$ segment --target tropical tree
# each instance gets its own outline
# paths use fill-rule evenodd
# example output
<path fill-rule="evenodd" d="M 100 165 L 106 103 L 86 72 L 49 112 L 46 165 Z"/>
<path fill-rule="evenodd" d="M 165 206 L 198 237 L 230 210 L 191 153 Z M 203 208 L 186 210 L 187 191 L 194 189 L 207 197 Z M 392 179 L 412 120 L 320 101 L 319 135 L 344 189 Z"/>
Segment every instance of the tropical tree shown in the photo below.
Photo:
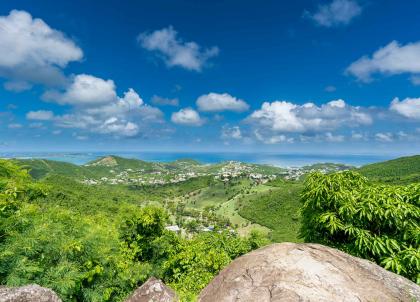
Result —
<path fill-rule="evenodd" d="M 308 242 L 316 242 L 335 247 L 351 254 L 371 260 L 394 272 L 407 277 L 416 282 L 420 283 L 420 183 L 403 186 L 382 185 L 370 183 L 368 179 L 355 172 L 347 171 L 326 175 L 318 172 L 311 174 L 306 178 L 305 187 L 301 196 L 303 204 L 302 212 L 303 220 L 301 230 L 301 236 Z"/>

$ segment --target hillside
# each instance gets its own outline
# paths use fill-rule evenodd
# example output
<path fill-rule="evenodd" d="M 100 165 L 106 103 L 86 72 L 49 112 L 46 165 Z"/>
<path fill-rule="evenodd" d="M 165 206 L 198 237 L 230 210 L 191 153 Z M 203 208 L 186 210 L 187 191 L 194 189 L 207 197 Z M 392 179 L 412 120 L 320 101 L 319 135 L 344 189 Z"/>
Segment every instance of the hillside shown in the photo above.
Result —
<path fill-rule="evenodd" d="M 271 239 L 275 242 L 298 242 L 298 233 L 301 221 L 299 213 L 299 209 L 301 205 L 299 200 L 303 186 L 301 182 L 286 181 L 278 184 L 267 185 L 267 190 L 246 196 L 238 201 L 238 211 L 241 216 L 252 222 L 266 227 L 271 230 Z"/>
<path fill-rule="evenodd" d="M 420 155 L 414 155 L 416 156 L 403 157 L 383 162 L 366 165 L 358 169 L 358 173 L 359 172 L 370 179 L 381 182 L 392 183 L 402 183 L 400 184 L 409 183 L 420 182 Z"/>
<path fill-rule="evenodd" d="M 54 174 L 76 178 L 82 179 L 80 178 L 94 177 L 93 173 L 84 167 L 65 162 L 56 161 L 52 160 L 40 159 L 18 159 L 20 160 L 15 160 L 18 164 L 30 170 L 30 173 L 33 178 L 38 179 L 44 178 L 48 175 Z"/>
<path fill-rule="evenodd" d="M 93 291 L 99 298 L 111 291 L 115 297 L 111 301 L 118 301 L 133 289 L 134 284 L 142 284 L 153 272 L 184 298 L 180 301 L 190 301 L 224 266 L 237 257 L 268 242 L 301 242 L 303 232 L 299 232 L 307 222 L 301 214 L 302 197 L 309 184 L 322 185 L 322 181 L 307 182 L 309 172 L 318 171 L 318 177 L 329 177 L 335 180 L 354 171 L 340 172 L 351 167 L 326 163 L 299 168 L 287 169 L 229 161 L 216 164 L 204 164 L 187 159 L 166 163 L 147 162 L 135 159 L 127 159 L 116 156 L 105 156 L 82 166 L 39 159 L 18 161 L 23 165 L 32 169 L 30 173 L 39 179 L 35 183 L 26 178 L 28 194 L 21 202 L 18 216 L 10 218 L 12 228 L 2 253 L 7 256 L 0 277 L 12 284 L 17 273 L 23 284 L 33 282 L 43 285 L 54 283 L 53 289 L 66 298 L 74 294 L 67 292 L 69 286 L 81 297 L 89 297 Z M 19 264 L 30 255 L 37 274 L 29 278 L 26 271 L 19 272 Z M 402 187 L 377 185 L 379 189 L 396 190 L 405 194 L 414 190 L 416 185 Z M 373 165 L 373 177 L 382 176 L 390 161 Z M 412 160 L 400 159 L 390 163 L 402 166 L 412 165 Z M 398 174 L 401 179 L 413 173 L 411 169 L 401 169 Z M 60 268 L 63 274 L 52 275 L 43 268 Z M 34 255 L 26 242 L 40 242 Z M 112 275 L 122 262 L 124 267 L 123 275 Z M 0 177 L 14 185 L 14 179 L 9 180 L 11 173 L 4 173 Z M 59 253 L 65 253 L 65 257 L 57 266 L 55 256 Z M 14 162 L 6 160 L 1 163 L 7 168 Z M 134 282 L 126 280 L 124 276 L 134 276 Z M 411 267 L 406 276 L 414 279 Z M 84 282 L 82 288 L 71 285 Z M 25 222 L 24 229 L 21 222 L 16 223 L 15 218 Z M 350 180 L 343 183 L 353 188 Z M 39 191 L 32 192 L 32 187 L 38 187 Z M 179 273 L 180 265 L 187 268 Z M 149 229 L 150 218 L 154 221 Z M 401 259 L 410 259 L 404 254 Z"/>
<path fill-rule="evenodd" d="M 29 169 L 31 174 L 34 178 L 39 179 L 54 174 L 67 176 L 87 183 L 93 185 L 101 183 L 112 184 L 157 184 L 174 183 L 187 180 L 191 178 L 205 176 L 216 176 L 220 178 L 228 178 L 248 175 L 261 180 L 277 175 L 284 174 L 284 169 L 276 167 L 265 165 L 250 164 L 230 161 L 211 165 L 203 164 L 191 159 L 181 159 L 171 162 L 166 163 L 160 162 L 148 162 L 137 159 L 130 159 L 112 155 L 99 158 L 81 166 L 69 163 L 42 159 L 17 160 L 17 162 Z"/>

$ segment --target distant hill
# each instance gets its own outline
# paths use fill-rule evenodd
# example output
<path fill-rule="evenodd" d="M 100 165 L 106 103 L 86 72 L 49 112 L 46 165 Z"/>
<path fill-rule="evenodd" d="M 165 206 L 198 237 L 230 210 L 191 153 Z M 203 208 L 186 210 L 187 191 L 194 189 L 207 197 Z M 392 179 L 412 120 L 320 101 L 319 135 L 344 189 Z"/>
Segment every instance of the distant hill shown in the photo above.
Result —
<path fill-rule="evenodd" d="M 80 180 L 87 179 L 99 179 L 103 177 L 115 177 L 124 173 L 130 176 L 146 175 L 150 174 L 159 175 L 163 175 L 162 178 L 169 174 L 175 174 L 198 173 L 201 175 L 214 175 L 222 171 L 241 169 L 250 173 L 260 173 L 266 175 L 281 174 L 285 169 L 266 165 L 249 164 L 236 162 L 226 162 L 210 165 L 206 165 L 192 159 L 180 159 L 169 163 L 155 162 L 147 162 L 142 160 L 125 158 L 117 156 L 109 155 L 94 160 L 82 165 L 77 165 L 65 162 L 41 159 L 17 159 L 16 161 L 29 169 L 32 176 L 37 179 L 43 178 L 50 175 L 60 175 L 75 178 Z"/>
<path fill-rule="evenodd" d="M 160 164 L 145 161 L 137 159 L 125 158 L 113 155 L 109 155 L 95 160 L 87 163 L 83 166 L 98 175 L 109 174 L 109 171 L 112 170 L 119 172 L 129 169 L 134 170 L 139 170 L 148 172 L 157 170 L 161 170 Z"/>
<path fill-rule="evenodd" d="M 420 155 L 414 155 L 416 156 L 403 157 L 383 162 L 366 165 L 358 169 L 358 172 L 371 179 L 375 181 L 400 184 L 416 182 L 420 182 Z"/>
<path fill-rule="evenodd" d="M 45 177 L 50 174 L 57 174 L 65 176 L 82 178 L 85 177 L 93 177 L 93 173 L 84 167 L 69 163 L 51 160 L 41 159 L 17 159 L 19 160 L 14 160 L 22 166 L 28 168 L 32 177 L 38 179 Z"/>

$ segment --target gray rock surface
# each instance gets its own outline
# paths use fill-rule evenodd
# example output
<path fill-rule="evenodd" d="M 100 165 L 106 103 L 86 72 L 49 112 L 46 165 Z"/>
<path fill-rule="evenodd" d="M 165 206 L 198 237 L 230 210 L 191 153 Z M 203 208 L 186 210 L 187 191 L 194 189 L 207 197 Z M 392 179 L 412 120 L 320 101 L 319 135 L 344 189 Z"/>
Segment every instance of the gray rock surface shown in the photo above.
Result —
<path fill-rule="evenodd" d="M 257 302 L 280 301 L 284 302 L 293 301 L 312 301 L 316 302 L 333 301 L 357 302 L 420 301 L 420 287 L 409 280 L 386 270 L 372 262 L 351 256 L 336 249 L 316 244 L 304 244 L 282 243 L 268 246 L 249 253 L 235 260 L 227 267 L 201 292 L 198 301 L 202 302 L 259 301 Z"/>
<path fill-rule="evenodd" d="M 28 285 L 20 287 L 11 288 L 7 287 L 0 287 L 0 302 L 61 302 L 61 299 L 52 290 L 40 286 L 35 284 L 31 284 L 33 285 Z"/>
<path fill-rule="evenodd" d="M 151 277 L 141 286 L 134 291 L 133 294 L 124 302 L 172 302 L 179 301 L 174 291 L 165 285 L 162 281 L 155 278 Z"/>

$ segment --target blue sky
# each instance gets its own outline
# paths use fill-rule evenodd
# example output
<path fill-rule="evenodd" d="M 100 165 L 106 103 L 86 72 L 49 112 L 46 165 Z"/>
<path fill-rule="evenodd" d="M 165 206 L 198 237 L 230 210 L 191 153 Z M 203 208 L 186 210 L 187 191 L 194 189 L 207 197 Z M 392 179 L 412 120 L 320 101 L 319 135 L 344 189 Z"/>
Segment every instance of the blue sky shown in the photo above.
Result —
<path fill-rule="evenodd" d="M 0 2 L 0 151 L 71 151 L 142 150 L 181 151 L 253 151 L 317 153 L 380 153 L 415 154 L 420 150 L 420 4 L 413 1 L 314 0 L 310 1 L 158 1 L 16 1 Z"/>

